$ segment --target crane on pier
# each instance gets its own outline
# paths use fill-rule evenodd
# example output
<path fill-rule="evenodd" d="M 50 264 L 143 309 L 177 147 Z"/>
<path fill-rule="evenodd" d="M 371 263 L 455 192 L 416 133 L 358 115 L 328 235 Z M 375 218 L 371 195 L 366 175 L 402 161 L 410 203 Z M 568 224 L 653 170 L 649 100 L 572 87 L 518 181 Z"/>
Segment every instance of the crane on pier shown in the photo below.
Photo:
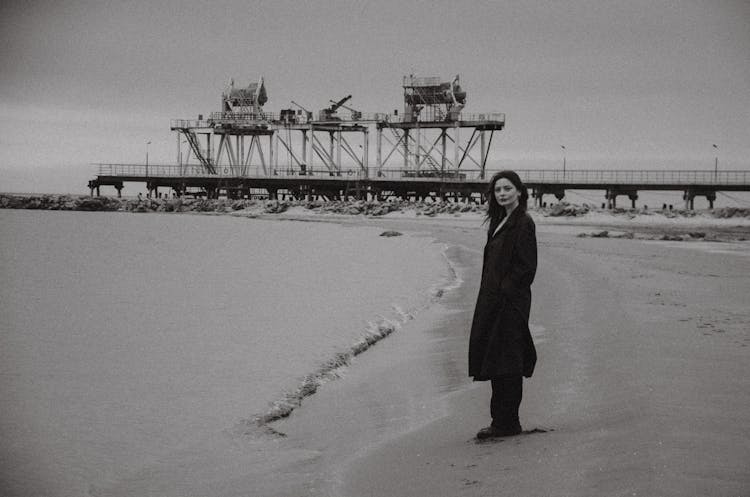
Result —
<path fill-rule="evenodd" d="M 330 99 L 330 102 L 340 107 L 350 111 L 352 120 L 357 120 L 361 119 L 362 115 L 362 112 L 354 109 L 339 102 L 334 101 Z"/>
<path fill-rule="evenodd" d="M 329 100 L 333 103 L 329 108 L 324 109 L 319 112 L 319 121 L 336 121 L 341 120 L 336 111 L 342 106 L 350 99 L 352 98 L 352 95 L 349 95 L 338 101 Z"/>
<path fill-rule="evenodd" d="M 297 107 L 304 112 L 305 112 L 307 118 L 307 122 L 312 120 L 313 112 L 310 111 L 301 105 L 296 102 L 292 100 L 291 104 Z"/>

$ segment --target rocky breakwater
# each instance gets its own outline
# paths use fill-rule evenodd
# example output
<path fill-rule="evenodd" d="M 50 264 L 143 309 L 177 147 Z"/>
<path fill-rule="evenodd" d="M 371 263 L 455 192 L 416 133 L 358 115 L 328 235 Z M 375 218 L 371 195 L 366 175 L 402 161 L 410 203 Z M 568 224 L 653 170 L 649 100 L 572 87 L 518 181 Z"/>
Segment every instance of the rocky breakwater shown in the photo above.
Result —
<path fill-rule="evenodd" d="M 688 218 L 702 217 L 719 219 L 740 218 L 750 218 L 750 208 L 740 207 L 724 207 L 707 210 L 673 209 L 649 209 L 645 207 L 639 208 L 600 208 L 591 206 L 587 204 L 578 205 L 565 202 L 560 202 L 549 207 L 532 209 L 545 217 L 578 217 L 585 216 L 590 213 L 603 213 L 615 217 L 622 217 L 632 219 L 636 217 L 659 215 L 667 219 Z"/>
<path fill-rule="evenodd" d="M 239 213 L 250 216 L 266 214 L 280 214 L 292 209 L 300 209 L 317 214 L 381 216 L 393 213 L 400 213 L 426 217 L 443 216 L 459 216 L 465 214 L 486 215 L 486 206 L 475 203 L 463 203 L 391 199 L 384 201 L 343 200 L 339 201 L 307 200 L 212 199 L 196 198 L 168 198 L 151 199 L 147 198 L 125 199 L 120 198 L 46 194 L 38 195 L 0 194 L 0 208 L 23 209 L 98 211 L 153 212 Z M 629 219 L 651 216 L 657 214 L 665 218 L 689 218 L 699 216 L 710 219 L 750 218 L 750 208 L 726 207 L 703 211 L 679 210 L 622 209 L 601 209 L 584 204 L 580 205 L 562 202 L 549 207 L 531 210 L 544 217 L 561 217 L 574 218 L 599 213 L 616 218 L 620 217 Z"/>
<path fill-rule="evenodd" d="M 20 209 L 56 210 L 79 211 L 116 211 L 121 209 L 122 202 L 117 199 L 106 197 L 98 197 L 63 195 L 18 195 L 2 194 L 0 197 L 0 208 Z"/>
<path fill-rule="evenodd" d="M 380 202 L 370 201 L 272 200 L 240 199 L 242 200 L 187 198 L 155 199 L 122 199 L 110 197 L 97 197 L 66 195 L 23 195 L 1 194 L 0 199 L 0 208 L 58 210 L 146 212 L 163 212 L 244 213 L 248 215 L 273 214 L 283 213 L 292 208 L 301 208 L 317 214 L 381 216 L 394 212 L 411 212 L 418 216 L 455 215 L 474 212 L 483 213 L 487 207 L 476 204 L 471 204 L 444 202 L 420 202 L 397 200 Z"/>

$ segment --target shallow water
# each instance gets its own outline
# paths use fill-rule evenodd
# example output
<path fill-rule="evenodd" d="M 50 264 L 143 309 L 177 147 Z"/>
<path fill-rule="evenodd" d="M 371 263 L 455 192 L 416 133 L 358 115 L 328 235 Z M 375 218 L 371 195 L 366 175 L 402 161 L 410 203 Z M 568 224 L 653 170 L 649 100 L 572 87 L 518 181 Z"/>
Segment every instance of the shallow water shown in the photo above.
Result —
<path fill-rule="evenodd" d="M 380 229 L 317 223 L 253 220 L 224 216 L 18 211 L 0 211 L 0 462 L 0 495 L 187 495 L 192 483 L 207 480 L 195 468 L 202 467 L 226 486 L 249 465 L 272 461 L 273 441 L 251 448 L 236 441 L 237 430 L 299 386 L 301 379 L 386 320 L 396 324 L 407 314 L 428 304 L 436 288 L 452 279 L 439 245 L 419 236 L 379 237 Z"/>

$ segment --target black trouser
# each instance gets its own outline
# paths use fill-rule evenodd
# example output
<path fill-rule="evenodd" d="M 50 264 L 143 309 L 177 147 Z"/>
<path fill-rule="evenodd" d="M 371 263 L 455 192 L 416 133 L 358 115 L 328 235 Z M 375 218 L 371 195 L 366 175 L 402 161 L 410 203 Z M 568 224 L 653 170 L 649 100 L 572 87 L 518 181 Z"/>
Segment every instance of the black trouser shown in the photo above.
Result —
<path fill-rule="evenodd" d="M 522 398 L 522 375 L 517 376 L 499 377 L 491 380 L 492 394 L 490 406 L 492 419 L 492 425 L 499 428 L 516 428 L 520 426 L 518 411 Z"/>

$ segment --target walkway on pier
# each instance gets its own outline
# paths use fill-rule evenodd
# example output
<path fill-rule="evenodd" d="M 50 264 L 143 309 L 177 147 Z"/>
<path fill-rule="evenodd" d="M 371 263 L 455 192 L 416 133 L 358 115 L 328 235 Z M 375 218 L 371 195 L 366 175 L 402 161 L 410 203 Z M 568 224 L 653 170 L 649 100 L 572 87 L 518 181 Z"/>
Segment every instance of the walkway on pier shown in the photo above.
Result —
<path fill-rule="evenodd" d="M 178 195 L 197 194 L 215 197 L 222 195 L 238 199 L 264 189 L 272 199 L 284 193 L 299 198 L 321 197 L 332 198 L 386 198 L 392 196 L 407 198 L 431 197 L 482 201 L 489 179 L 495 171 L 487 170 L 484 179 L 477 170 L 438 170 L 368 169 L 354 168 L 334 173 L 328 170 L 274 169 L 271 174 L 265 174 L 257 168 L 222 166 L 216 168 L 216 174 L 209 174 L 199 165 L 164 165 L 100 164 L 97 177 L 88 183 L 92 194 L 100 192 L 100 186 L 114 186 L 120 194 L 125 182 L 144 183 L 149 192 L 156 193 L 160 187 L 171 189 Z M 608 207 L 615 207 L 617 196 L 627 196 L 635 204 L 639 191 L 682 191 L 687 208 L 692 208 L 695 196 L 705 196 L 712 207 L 718 191 L 750 192 L 750 171 L 663 170 L 518 170 L 519 175 L 529 188 L 531 195 L 540 206 L 545 195 L 553 195 L 558 199 L 564 198 L 566 190 L 604 190 Z"/>

